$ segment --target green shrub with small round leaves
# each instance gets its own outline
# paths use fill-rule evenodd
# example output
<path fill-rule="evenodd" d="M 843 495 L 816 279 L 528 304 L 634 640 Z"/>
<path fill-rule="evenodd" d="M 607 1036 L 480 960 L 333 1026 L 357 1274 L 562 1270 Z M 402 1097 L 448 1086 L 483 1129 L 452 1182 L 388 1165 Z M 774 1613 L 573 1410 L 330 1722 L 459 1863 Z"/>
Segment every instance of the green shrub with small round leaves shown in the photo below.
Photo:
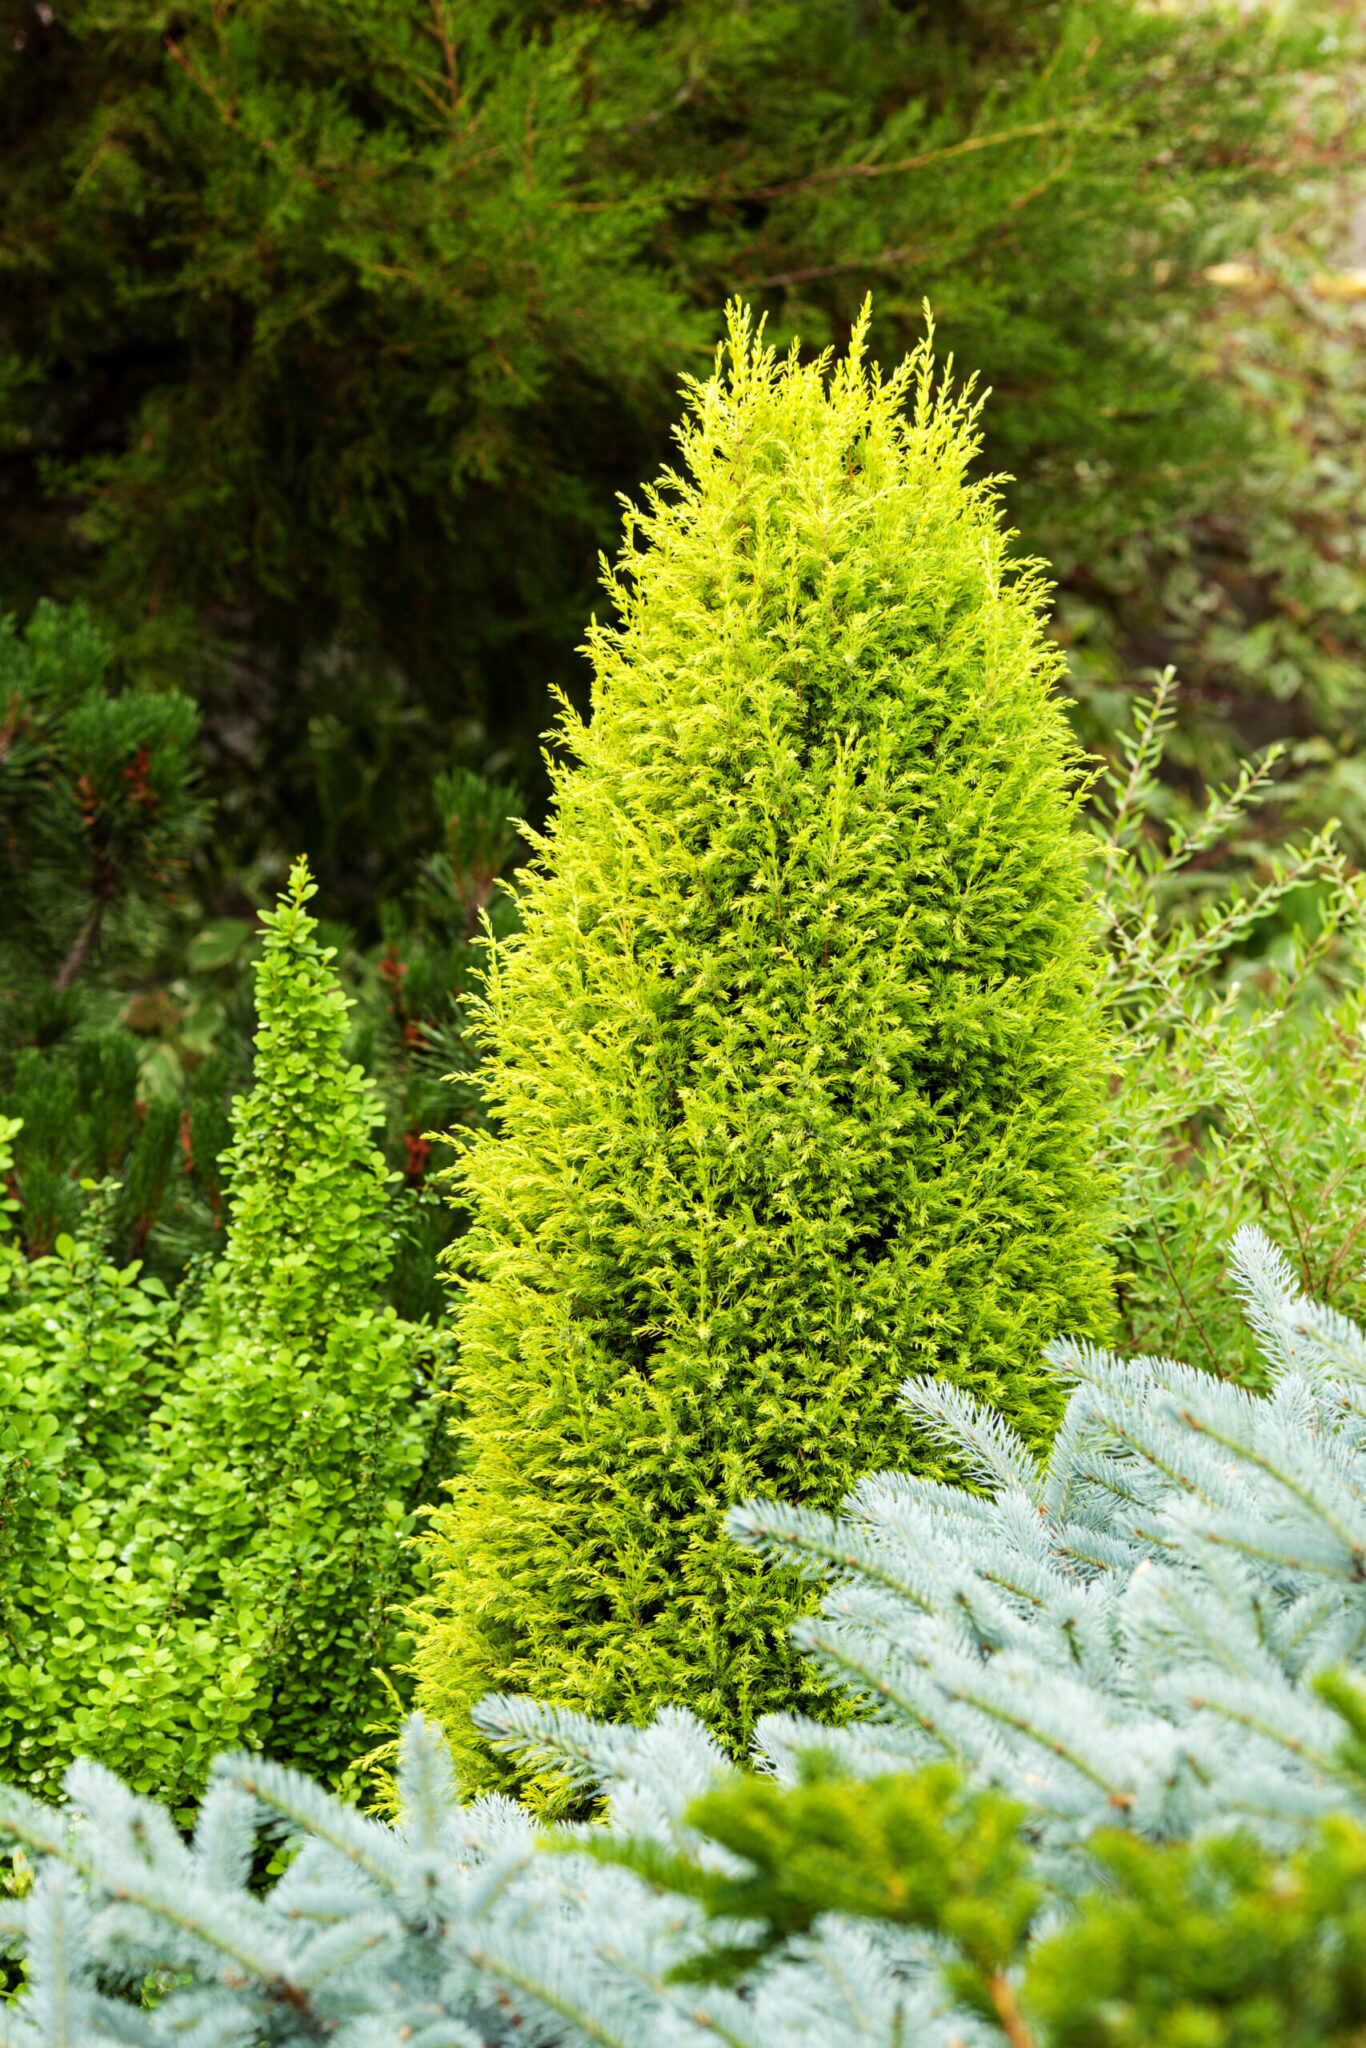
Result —
<path fill-rule="evenodd" d="M 228 1175 L 230 1230 L 225 1256 L 172 1299 L 159 1281 L 107 1262 L 98 1233 L 116 1191 L 96 1191 L 91 1241 L 59 1240 L 52 1256 L 30 1262 L 0 1246 L 0 1513 L 7 1542 L 0 1560 L 0 1615 L 7 1651 L 0 1691 L 0 1776 L 51 1792 L 74 1754 L 90 1755 L 174 1803 L 192 1799 L 224 1744 L 264 1745 L 334 1780 L 369 1743 L 369 1730 L 392 1711 L 384 1673 L 408 1652 L 396 1610 L 415 1592 L 420 1575 L 409 1547 L 418 1508 L 437 1488 L 445 1435 L 433 1382 L 445 1339 L 382 1304 L 391 1253 L 384 1162 L 373 1141 L 375 1107 L 361 1071 L 341 1060 L 347 1007 L 305 906 L 313 888 L 301 863 L 278 910 L 266 916 L 254 1087 L 236 1102 Z"/>

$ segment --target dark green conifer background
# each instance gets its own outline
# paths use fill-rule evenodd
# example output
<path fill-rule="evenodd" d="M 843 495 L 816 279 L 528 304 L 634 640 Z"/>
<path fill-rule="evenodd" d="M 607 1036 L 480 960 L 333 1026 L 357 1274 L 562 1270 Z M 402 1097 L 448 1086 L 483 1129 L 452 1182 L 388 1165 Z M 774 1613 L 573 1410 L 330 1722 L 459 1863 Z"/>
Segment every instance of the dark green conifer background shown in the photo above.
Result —
<path fill-rule="evenodd" d="M 989 461 L 1016 477 L 1011 517 L 1088 597 L 1098 548 L 1164 528 L 1196 496 L 1228 505 L 1256 407 L 1210 371 L 1200 346 L 1211 262 L 1245 254 L 1260 202 L 1297 192 L 1314 156 L 1306 78 L 1326 57 L 1319 2 L 1284 12 L 1094 0 L 626 0 L 185 0 L 170 13 L 146 0 L 2 0 L 0 44 L 0 611 L 84 593 L 106 613 L 133 668 L 191 689 L 201 705 L 222 868 L 308 851 L 329 909 L 373 936 L 376 897 L 398 892 L 422 851 L 430 770 L 449 756 L 534 777 L 553 684 L 585 690 L 576 650 L 619 491 L 663 460 L 678 372 L 709 360 L 725 298 L 737 291 L 811 346 L 842 342 L 870 286 L 885 361 L 910 347 L 928 296 L 947 344 L 995 390 Z"/>
<path fill-rule="evenodd" d="M 971 481 L 976 407 L 935 382 L 928 342 L 885 383 L 866 366 L 866 317 L 834 370 L 765 351 L 738 308 L 713 381 L 691 387 L 678 470 L 648 489 L 608 585 L 617 618 L 589 635 L 596 680 L 591 723 L 566 710 L 554 816 L 519 893 L 525 928 L 495 948 L 484 1015 L 486 1092 L 496 1131 L 474 1136 L 458 1179 L 473 1216 L 458 1323 L 469 1467 L 436 1525 L 440 1589 L 418 1660 L 426 1700 L 467 1745 L 465 1710 L 486 1688 L 525 1693 L 631 1721 L 681 1701 L 739 1746 L 757 1715 L 817 1696 L 786 1636 L 802 1588 L 754 1571 L 721 1531 L 726 1507 L 757 1492 L 832 1508 L 868 1469 L 935 1466 L 895 1399 L 906 1375 L 930 1371 L 975 1389 L 1039 1440 L 1055 1412 L 1039 1349 L 1057 1331 L 1100 1333 L 1109 1315 L 1106 1190 L 1094 1162 L 1107 1072 L 1093 915 L 1083 885 L 1078 783 L 1034 570 L 1008 571 L 994 494 Z"/>

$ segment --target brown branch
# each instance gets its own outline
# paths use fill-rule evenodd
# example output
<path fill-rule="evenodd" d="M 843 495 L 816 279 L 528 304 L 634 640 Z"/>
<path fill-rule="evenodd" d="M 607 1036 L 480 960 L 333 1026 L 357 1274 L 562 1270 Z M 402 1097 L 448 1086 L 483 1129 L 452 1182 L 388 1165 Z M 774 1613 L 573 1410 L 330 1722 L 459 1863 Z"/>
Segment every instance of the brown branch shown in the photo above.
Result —
<path fill-rule="evenodd" d="M 1020 2011 L 1013 1986 L 1002 1972 L 994 1971 L 988 1975 L 988 1988 L 1001 2028 L 1012 2048 L 1034 2048 L 1032 2036 Z"/>
<path fill-rule="evenodd" d="M 923 247 L 906 246 L 899 248 L 887 248 L 873 255 L 856 257 L 825 265 L 807 267 L 759 278 L 745 278 L 738 282 L 741 290 L 784 286 L 816 280 L 864 268 L 876 268 L 909 261 L 924 254 Z"/>
<path fill-rule="evenodd" d="M 673 195 L 697 203 L 728 204 L 776 198 L 816 186 L 827 185 L 853 178 L 870 179 L 917 170 L 980 150 L 1059 131 L 1068 125 L 1063 119 L 1055 118 L 968 138 L 956 143 L 886 163 L 862 163 L 829 167 L 763 187 L 734 189 L 719 184 Z M 576 211 L 597 212 L 650 203 L 654 195 L 592 202 L 561 201 L 556 203 Z M 795 282 L 836 273 L 842 269 L 857 267 L 851 264 L 789 273 L 780 278 L 752 280 L 756 284 Z M 872 262 L 904 260 L 908 251 L 888 251 Z M 1015 204 L 1022 205 L 1035 195 L 1032 191 Z M 664 119 L 666 109 L 649 118 Z"/>
<path fill-rule="evenodd" d="M 1194 1314 L 1168 1250 L 1161 1226 L 1150 1199 L 1145 1191 L 1141 1198 L 1153 1230 L 1155 1246 L 1175 1288 L 1186 1319 L 1209 1353 L 1214 1374 L 1221 1379 L 1227 1377 L 1207 1330 Z"/>
<path fill-rule="evenodd" d="M 916 170 L 970 153 L 1054 132 L 1066 125 L 1059 117 L 1024 125 L 1018 128 L 969 137 L 957 143 L 884 164 L 868 163 L 829 167 L 795 179 L 728 195 L 737 199 L 767 199 L 785 195 L 817 185 L 834 183 L 849 178 L 874 178 Z"/>
<path fill-rule="evenodd" d="M 339 187 L 301 163 L 285 164 L 278 146 L 271 137 L 252 133 L 244 128 L 238 119 L 235 104 L 224 102 L 210 82 L 200 76 L 186 54 L 168 32 L 163 39 L 165 48 L 191 81 L 209 100 L 226 126 L 234 128 L 256 147 L 286 170 L 291 170 L 318 189 L 334 197 L 340 197 Z"/>
<path fill-rule="evenodd" d="M 927 255 L 926 244 L 885 248 L 874 255 L 848 259 L 822 266 L 810 266 L 771 276 L 740 280 L 740 289 L 779 287 L 813 281 L 865 268 L 882 268 L 917 260 Z M 1069 149 L 1062 161 L 1039 182 L 1008 202 L 1010 210 L 1017 213 L 1069 171 L 1075 158 L 1075 151 Z M 940 254 L 945 256 L 970 236 L 969 231 L 962 230 L 941 244 Z M 1011 224 L 1003 219 L 979 231 L 984 234 L 1001 232 Z M 940 154 L 960 153 L 957 148 Z"/>
<path fill-rule="evenodd" d="M 82 973 L 97 943 L 101 931 L 105 905 L 101 899 L 92 903 L 80 931 L 70 947 L 54 982 L 54 989 L 59 994 L 66 993 Z"/>
<path fill-rule="evenodd" d="M 1011 212 L 1018 212 L 1041 195 L 1069 171 L 1075 161 L 1076 149 L 1069 146 L 1060 162 L 1033 186 L 1010 200 L 1008 204 Z"/>
<path fill-rule="evenodd" d="M 458 72 L 455 48 L 451 41 L 446 22 L 442 0 L 431 0 L 432 11 L 436 25 L 436 33 L 442 50 L 449 90 L 451 109 L 453 113 L 458 112 L 459 104 Z"/>

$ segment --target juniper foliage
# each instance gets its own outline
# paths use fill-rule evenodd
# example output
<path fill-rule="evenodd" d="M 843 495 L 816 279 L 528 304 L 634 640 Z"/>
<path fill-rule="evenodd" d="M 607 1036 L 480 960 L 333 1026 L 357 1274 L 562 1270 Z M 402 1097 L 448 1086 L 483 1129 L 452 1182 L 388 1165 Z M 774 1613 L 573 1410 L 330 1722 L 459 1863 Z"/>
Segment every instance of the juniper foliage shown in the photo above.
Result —
<path fill-rule="evenodd" d="M 1366 2012 L 1366 1710 L 1358 1524 L 1366 1488 L 1366 1338 L 1342 1318 L 1305 1300 L 1267 1241 L 1246 1233 L 1234 1257 L 1272 1391 L 1258 1396 L 1163 1360 L 1114 1360 L 1085 1347 L 1055 1346 L 1052 1368 L 1076 1381 L 1056 1444 L 1044 1460 L 957 1389 L 907 1393 L 975 1465 L 974 1493 L 899 1474 L 863 1482 L 844 1520 L 753 1507 L 736 1518 L 741 1535 L 786 1557 L 795 1545 L 832 1587 L 824 1616 L 801 1632 L 872 1711 L 855 1727 L 773 1718 L 762 1727 L 758 1775 L 741 1775 L 691 1712 L 670 1708 L 649 1727 L 605 1726 L 549 1704 L 490 1698 L 478 1718 L 492 1738 L 580 1786 L 601 1817 L 545 1836 L 505 1797 L 460 1800 L 440 1735 L 414 1716 L 399 1748 L 395 1826 L 358 1814 L 300 1776 L 248 1754 L 219 1761 L 190 1845 L 159 1810 L 92 1765 L 74 1765 L 56 1812 L 15 1791 L 0 1793 L 0 1834 L 21 1852 L 2 1922 L 27 1964 L 23 1993 L 0 2011 L 0 2038 L 34 2048 L 125 2042 L 329 2040 L 350 2048 L 391 2040 L 495 2048 L 517 2041 L 620 2048 L 868 2048 L 1168 2043 L 1348 2048 Z M 250 1881 L 260 1831 L 288 1849 L 285 1874 L 265 1890 Z"/>
<path fill-rule="evenodd" d="M 1102 1334 L 1109 1312 L 1106 1185 L 1093 1167 L 1106 1069 L 1095 918 L 1085 895 L 1076 767 L 1039 618 L 1042 585 L 1035 567 L 1008 570 L 994 493 L 970 479 L 978 408 L 936 379 L 928 341 L 885 381 L 865 360 L 867 313 L 839 362 L 778 358 L 738 307 L 712 380 L 690 386 L 678 468 L 649 489 L 607 584 L 617 618 L 589 635 L 597 683 L 591 724 L 565 710 L 555 818 L 518 893 L 523 928 L 491 949 L 481 1078 L 496 1131 L 473 1135 L 455 1180 L 473 1215 L 457 1322 L 470 1466 L 437 1524 L 438 1600 L 418 1653 L 424 1699 L 452 1731 L 489 1686 L 531 1690 L 593 1711 L 640 1717 L 676 1697 L 738 1744 L 765 1706 L 816 1695 L 784 1632 L 799 1588 L 754 1576 L 721 1529 L 726 1506 L 759 1485 L 829 1508 L 880 1462 L 936 1458 L 894 1392 L 908 1370 L 974 1389 L 1040 1442 L 1060 1410 L 1056 1383 L 1038 1368 L 1040 1344 L 1063 1327 Z"/>

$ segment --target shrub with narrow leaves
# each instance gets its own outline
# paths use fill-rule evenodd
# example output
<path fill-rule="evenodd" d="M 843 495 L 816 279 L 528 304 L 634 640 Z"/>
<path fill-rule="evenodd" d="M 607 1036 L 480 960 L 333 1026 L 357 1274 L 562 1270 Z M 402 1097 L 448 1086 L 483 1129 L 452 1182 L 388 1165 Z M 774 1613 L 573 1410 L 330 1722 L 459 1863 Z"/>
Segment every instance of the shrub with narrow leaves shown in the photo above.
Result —
<path fill-rule="evenodd" d="M 474 1217 L 459 1324 L 471 1463 L 437 1529 L 439 1598 L 418 1659 L 424 1698 L 463 1745 L 467 1705 L 492 1684 L 632 1718 L 683 1698 L 739 1745 L 763 1708 L 820 1694 L 785 1633 L 803 1592 L 791 1577 L 760 1578 L 723 1531 L 726 1507 L 758 1487 L 832 1509 L 861 1473 L 893 1460 L 941 1468 L 917 1417 L 896 1406 L 908 1371 L 974 1390 L 1043 1442 L 1061 1406 L 1038 1352 L 1061 1328 L 1101 1334 L 1109 1314 L 1105 1187 L 1093 1164 L 1107 1066 L 1071 744 L 1054 688 L 1061 664 L 1042 636 L 1038 571 L 1008 565 L 993 492 L 968 476 L 977 445 L 974 403 L 936 382 L 928 343 L 885 381 L 865 360 L 866 314 L 839 362 L 775 358 L 738 309 L 713 379 L 690 387 L 679 469 L 648 489 L 608 586 L 617 619 L 592 628 L 593 720 L 566 715 L 555 819 L 519 892 L 523 929 L 493 949 L 486 1004 L 484 1081 L 497 1132 L 474 1138 L 458 1180 Z"/>
<path fill-rule="evenodd" d="M 908 1474 L 876 1474 L 857 1487 L 839 1516 L 756 1500 L 730 1517 L 737 1540 L 775 1560 L 798 1564 L 830 1583 L 819 1614 L 796 1629 L 806 1651 L 872 1709 L 871 1718 L 842 1731 L 775 1716 L 758 1733 L 774 1768 L 816 1741 L 857 1772 L 948 1754 L 986 1774 L 1036 1814 L 1050 1841 L 1070 1852 L 1114 1817 L 1160 1839 L 1238 1816 L 1272 1834 L 1333 1809 L 1343 1796 L 1339 1719 L 1315 1689 L 1339 1666 L 1366 1670 L 1366 1339 L 1348 1319 L 1303 1297 L 1285 1257 L 1251 1226 L 1236 1235 L 1230 1259 L 1261 1354 L 1268 1392 L 1264 1397 L 1169 1359 L 1122 1358 L 1067 1340 L 1049 1346 L 1051 1370 L 1074 1388 L 1054 1442 L 1041 1458 L 1003 1420 L 960 1388 L 908 1381 L 902 1399 L 960 1458 L 979 1483 L 974 1493 Z"/>
<path fill-rule="evenodd" d="M 691 1712 L 666 1709 L 650 1727 L 605 1726 L 551 1705 L 492 1697 L 477 1712 L 488 1737 L 584 1794 L 602 1817 L 546 1836 L 508 1799 L 460 1800 L 434 1727 L 414 1717 L 400 1745 L 395 1826 L 355 1813 L 302 1777 L 246 1754 L 218 1764 L 192 1842 L 96 1766 L 74 1766 L 61 1811 L 0 1792 L 0 1834 L 37 1872 L 0 1921 L 27 1959 L 25 1994 L 0 2012 L 0 2039 L 30 2048 L 179 2040 L 568 2048 L 906 2048 L 1351 2048 L 1366 2017 L 1366 1696 L 1349 1675 L 1365 1662 L 1359 1523 L 1366 1494 L 1366 1338 L 1297 1294 L 1280 1257 L 1250 1232 L 1235 1253 L 1272 1391 L 1253 1396 L 1171 1363 L 1055 1346 L 1052 1367 L 1077 1379 L 1055 1447 L 1040 1461 L 994 1416 L 952 1391 L 909 1394 L 975 1466 L 979 1492 L 888 1476 L 864 1482 L 843 1519 L 750 1508 L 741 1532 L 836 1579 L 822 1618 L 801 1624 L 802 1639 L 874 1712 L 857 1727 L 772 1719 L 761 1729 L 760 1774 L 741 1775 Z M 249 1883 L 260 1829 L 291 1850 L 283 1877 L 265 1892 Z"/>
<path fill-rule="evenodd" d="M 1226 1247 L 1239 1226 L 1255 1221 L 1283 1246 L 1304 1293 L 1352 1316 L 1366 1311 L 1361 1249 L 1366 1222 L 1366 882 L 1331 828 L 1259 858 L 1253 879 L 1238 873 L 1229 844 L 1248 846 L 1257 814 L 1276 790 L 1277 746 L 1246 759 L 1235 784 L 1212 794 L 1196 815 L 1170 817 L 1175 760 L 1167 757 L 1180 691 L 1169 669 L 1120 739 L 1116 763 L 1101 773 L 1092 803 L 1094 884 L 1108 939 L 1110 1013 L 1116 1027 L 1117 1085 L 1110 1107 L 1105 1144 L 1117 1178 L 1116 1288 L 1122 1349 L 1171 1351 L 1219 1374 L 1260 1384 L 1261 1362 L 1224 1273 Z"/>

